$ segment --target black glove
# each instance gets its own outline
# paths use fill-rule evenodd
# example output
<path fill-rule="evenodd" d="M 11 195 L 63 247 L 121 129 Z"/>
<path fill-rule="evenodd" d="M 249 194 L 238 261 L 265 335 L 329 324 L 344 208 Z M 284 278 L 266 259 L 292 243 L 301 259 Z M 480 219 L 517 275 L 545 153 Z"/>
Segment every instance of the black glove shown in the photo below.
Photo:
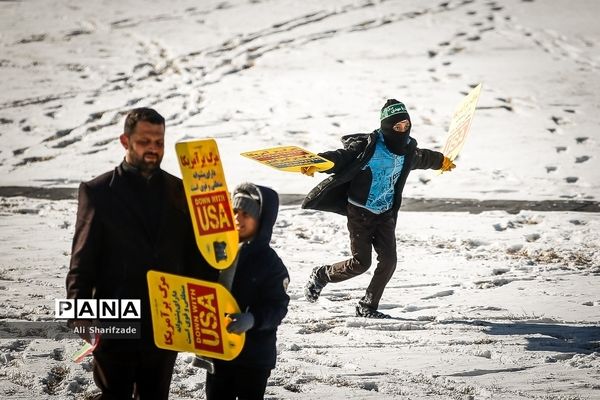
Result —
<path fill-rule="evenodd" d="M 239 334 L 243 333 L 247 331 L 253 327 L 255 322 L 254 317 L 249 311 L 244 313 L 240 313 L 230 314 L 229 317 L 231 321 L 226 328 L 229 333 Z"/>

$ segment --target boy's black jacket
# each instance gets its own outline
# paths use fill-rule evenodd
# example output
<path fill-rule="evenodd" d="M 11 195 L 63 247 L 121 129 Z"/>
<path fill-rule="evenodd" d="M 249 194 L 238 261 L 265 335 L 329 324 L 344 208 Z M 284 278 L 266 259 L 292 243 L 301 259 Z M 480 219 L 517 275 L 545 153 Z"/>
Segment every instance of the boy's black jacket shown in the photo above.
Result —
<path fill-rule="evenodd" d="M 346 216 L 346 207 L 348 203 L 348 190 L 352 181 L 373 156 L 379 131 L 375 130 L 371 133 L 359 133 L 342 137 L 343 149 L 319 153 L 319 155 L 335 163 L 333 168 L 324 172 L 333 174 L 321 182 L 309 192 L 302 204 L 302 208 L 334 212 Z M 401 205 L 403 189 L 410 171 L 416 169 L 440 169 L 444 158 L 442 153 L 426 149 L 419 149 L 415 138 L 411 138 L 406 147 L 404 165 L 395 186 L 395 199 L 391 212 L 396 215 Z"/>
<path fill-rule="evenodd" d="M 254 327 L 246 332 L 246 338 L 244 348 L 239 356 L 228 363 L 249 367 L 271 369 L 275 367 L 276 359 L 276 333 L 278 327 L 287 313 L 289 298 L 286 292 L 289 276 L 288 272 L 282 261 L 270 245 L 273 228 L 277 217 L 279 202 L 277 193 L 269 188 L 257 185 L 261 199 L 261 213 L 258 232 L 252 241 L 243 244 L 239 252 L 237 268 L 232 285 L 231 292 L 238 304 L 242 312 L 248 311 L 252 313 L 255 319 Z"/>

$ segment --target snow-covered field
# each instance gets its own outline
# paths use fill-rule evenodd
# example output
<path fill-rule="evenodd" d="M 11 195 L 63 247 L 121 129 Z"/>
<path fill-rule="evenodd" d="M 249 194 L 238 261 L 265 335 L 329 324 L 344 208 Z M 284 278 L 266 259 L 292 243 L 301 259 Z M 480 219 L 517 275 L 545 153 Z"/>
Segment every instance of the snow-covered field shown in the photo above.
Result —
<path fill-rule="evenodd" d="M 191 1 L 108 1 L 26 0 L 0 2 L 0 186 L 71 187 L 114 167 L 124 155 L 117 139 L 126 109 L 150 105 L 167 117 L 167 147 L 163 167 L 180 176 L 172 144 L 183 138 L 217 137 L 230 187 L 247 180 L 268 185 L 285 194 L 305 194 L 319 179 L 279 172 L 239 156 L 240 152 L 278 145 L 299 145 L 317 152 L 338 147 L 341 134 L 374 130 L 384 99 L 394 97 L 406 103 L 414 123 L 413 134 L 423 148 L 441 149 L 453 109 L 474 84 L 484 82 L 470 137 L 452 173 L 438 176 L 432 171 L 414 171 L 404 193 L 413 198 L 598 201 L 600 197 L 600 29 L 596 21 L 600 6 L 595 0 L 478 1 L 372 0 L 307 1 L 273 0 Z M 347 258 L 349 249 L 344 217 L 305 210 L 294 204 L 281 207 L 273 244 L 291 272 L 290 311 L 279 331 L 279 366 L 273 371 L 266 394 L 269 399 L 392 399 L 600 399 L 600 218 L 597 213 L 559 212 L 400 212 L 397 232 L 400 261 L 380 306 L 395 319 L 374 322 L 352 316 L 371 274 L 325 288 L 319 303 L 306 303 L 301 292 L 312 267 Z M 2 328 L 7 321 L 52 321 L 55 298 L 63 296 L 77 201 L 5 196 L 0 198 L 0 399 L 83 399 L 94 393 L 90 359 L 75 365 L 70 358 L 82 342 L 70 339 L 56 341 L 13 337 Z M 204 375 L 189 365 L 192 355 L 180 354 L 172 384 L 172 399 L 203 398 Z"/>

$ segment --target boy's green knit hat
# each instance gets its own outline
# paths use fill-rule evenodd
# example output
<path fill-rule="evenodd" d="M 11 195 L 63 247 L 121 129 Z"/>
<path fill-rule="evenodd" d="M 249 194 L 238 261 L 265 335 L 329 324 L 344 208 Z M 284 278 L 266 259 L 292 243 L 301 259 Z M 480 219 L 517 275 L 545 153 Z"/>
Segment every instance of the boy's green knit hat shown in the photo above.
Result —
<path fill-rule="evenodd" d="M 410 117 L 408 113 L 404 104 L 395 99 L 388 99 L 383 107 L 382 107 L 380 115 L 381 129 L 391 129 L 397 123 L 403 120 L 409 120 L 410 122 Z"/>

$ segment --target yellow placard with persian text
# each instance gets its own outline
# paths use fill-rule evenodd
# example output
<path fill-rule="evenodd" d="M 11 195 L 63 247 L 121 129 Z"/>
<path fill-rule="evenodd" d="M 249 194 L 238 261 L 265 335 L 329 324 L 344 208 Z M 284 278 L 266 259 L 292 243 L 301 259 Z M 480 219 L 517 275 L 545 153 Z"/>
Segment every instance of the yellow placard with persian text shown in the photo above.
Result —
<path fill-rule="evenodd" d="M 264 149 L 241 153 L 241 155 L 254 160 L 271 167 L 279 170 L 291 172 L 300 172 L 301 168 L 313 166 L 318 171 L 325 171 L 331 169 L 334 165 L 334 163 L 318 155 L 296 146 L 284 146 Z"/>
<path fill-rule="evenodd" d="M 217 269 L 224 269 L 231 266 L 237 255 L 239 238 L 233 219 L 233 212 L 219 153 L 217 145 L 214 139 L 179 142 L 175 145 L 188 204 L 192 220 L 197 245 L 202 254 L 211 266 Z"/>
<path fill-rule="evenodd" d="M 191 352 L 203 356 L 225 360 L 231 360 L 238 356 L 243 348 L 245 340 L 245 334 L 234 334 L 227 332 L 226 327 L 230 320 L 227 315 L 240 311 L 237 303 L 231 294 L 221 284 L 166 273 L 158 271 L 149 271 L 147 275 L 153 326 L 154 341 L 157 347 L 174 351 Z"/>
<path fill-rule="evenodd" d="M 454 161 L 463 147 L 470 129 L 471 124 L 481 90 L 482 84 L 480 83 L 464 98 L 454 111 L 450 125 L 446 142 L 444 147 L 442 153 L 451 160 Z"/>

